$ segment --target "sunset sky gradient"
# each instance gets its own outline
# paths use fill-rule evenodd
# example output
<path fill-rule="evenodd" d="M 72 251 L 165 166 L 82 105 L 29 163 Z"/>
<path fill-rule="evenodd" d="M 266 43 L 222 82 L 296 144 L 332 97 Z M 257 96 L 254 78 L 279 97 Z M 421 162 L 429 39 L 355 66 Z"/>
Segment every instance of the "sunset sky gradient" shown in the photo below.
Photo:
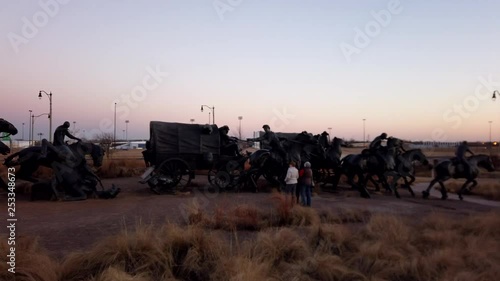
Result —
<path fill-rule="evenodd" d="M 39 89 L 53 93 L 54 128 L 66 120 L 75 123 L 81 137 L 84 128 L 88 138 L 98 131 L 112 132 L 114 105 L 117 101 L 117 138 L 121 137 L 128 119 L 128 138 L 148 138 L 150 120 L 189 123 L 192 118 L 198 123 L 208 123 L 208 110 L 200 111 L 200 104 L 215 106 L 216 124 L 229 126 L 234 136 L 238 130 L 238 116 L 243 116 L 242 125 L 243 137 L 249 137 L 264 124 L 270 124 L 273 131 L 320 133 L 330 127 L 333 136 L 363 140 L 363 119 L 366 119 L 366 135 L 371 139 L 382 132 L 405 139 L 447 141 L 466 140 L 488 140 L 490 120 L 494 139 L 500 139 L 500 100 L 491 101 L 492 90 L 500 90 L 500 2 L 495 0 L 475 1 L 423 1 L 395 0 L 351 1 L 245 0 L 97 1 L 69 1 L 66 5 L 52 0 L 30 1 L 2 1 L 0 13 L 0 53 L 2 65 L 0 69 L 1 117 L 11 121 L 21 131 L 25 121 L 25 139 L 30 108 L 37 114 L 48 112 L 49 102 L 46 96 L 38 100 Z M 381 30 L 374 36 L 369 36 L 369 43 L 346 60 L 341 44 L 355 45 L 357 32 L 377 23 Z M 26 21 L 34 22 L 34 15 L 44 12 L 44 3 L 57 3 L 57 9 L 30 39 L 24 36 Z M 401 13 L 391 15 L 390 21 L 383 27 L 373 16 L 391 5 L 399 5 Z M 47 138 L 48 122 L 46 117 L 36 118 L 35 133 L 42 132 Z M 13 44 L 13 36 L 25 37 L 24 43 Z M 221 15 L 220 7 L 231 7 Z M 147 89 L 139 96 L 140 88 Z"/>

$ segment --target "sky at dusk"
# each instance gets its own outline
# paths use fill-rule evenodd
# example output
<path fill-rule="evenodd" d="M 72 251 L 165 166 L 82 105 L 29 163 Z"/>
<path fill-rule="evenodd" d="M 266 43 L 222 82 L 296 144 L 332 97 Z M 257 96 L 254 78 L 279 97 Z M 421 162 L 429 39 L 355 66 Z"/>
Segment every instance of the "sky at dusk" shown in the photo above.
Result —
<path fill-rule="evenodd" d="M 363 1 L 233 0 L 169 0 L 157 1 L 107 0 L 70 1 L 66 0 L 14 1 L 3 0 L 0 15 L 0 70 L 1 116 L 14 124 L 20 131 L 17 137 L 21 138 L 23 121 L 26 140 L 28 135 L 29 109 L 37 115 L 49 112 L 49 97 L 37 98 L 40 90 L 53 93 L 53 129 L 67 120 L 76 125 L 77 135 L 89 138 L 100 132 L 112 133 L 116 102 L 117 138 L 121 137 L 128 119 L 128 137 L 146 139 L 149 135 L 149 121 L 208 123 L 210 108 L 200 112 L 200 105 L 215 106 L 215 124 L 231 127 L 230 134 L 237 135 L 240 115 L 243 137 L 249 137 L 267 123 L 273 131 L 321 133 L 331 127 L 331 135 L 347 139 L 363 140 L 363 126 L 367 138 L 372 139 L 383 131 L 403 139 L 444 141 L 469 140 L 488 141 L 490 120 L 493 139 L 500 139 L 500 98 L 493 103 L 491 97 L 494 90 L 500 90 L 500 2 L 495 0 L 463 1 L 367 0 Z M 47 138 L 49 121 L 45 115 L 35 119 L 35 134 L 41 132 Z"/>

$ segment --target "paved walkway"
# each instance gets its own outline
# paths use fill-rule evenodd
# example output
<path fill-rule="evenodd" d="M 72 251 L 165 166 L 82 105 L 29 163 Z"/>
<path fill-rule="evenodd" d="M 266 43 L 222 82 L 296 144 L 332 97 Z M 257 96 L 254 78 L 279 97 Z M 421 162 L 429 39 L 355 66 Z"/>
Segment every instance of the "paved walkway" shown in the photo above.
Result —
<path fill-rule="evenodd" d="M 480 197 L 471 195 L 464 195 L 464 201 L 492 207 L 500 207 L 500 201 L 495 201 L 484 199 Z M 423 191 L 428 187 L 429 183 L 417 183 L 412 186 L 412 188 L 415 192 L 417 196 L 421 197 L 422 195 L 422 191 Z M 440 185 L 436 183 L 434 187 L 430 190 L 430 196 L 434 197 L 441 198 L 441 194 L 439 190 L 435 189 L 436 186 Z M 448 193 L 448 199 L 446 200 L 455 200 L 459 201 L 458 195 L 454 193 Z"/>

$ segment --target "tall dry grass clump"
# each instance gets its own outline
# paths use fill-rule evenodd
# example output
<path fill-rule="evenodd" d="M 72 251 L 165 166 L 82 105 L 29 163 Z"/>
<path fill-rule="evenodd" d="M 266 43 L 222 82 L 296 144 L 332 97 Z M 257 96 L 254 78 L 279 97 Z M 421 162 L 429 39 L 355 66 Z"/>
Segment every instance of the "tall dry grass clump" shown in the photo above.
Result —
<path fill-rule="evenodd" d="M 172 258 L 172 272 L 176 278 L 183 280 L 212 280 L 210 276 L 214 272 L 215 268 L 219 265 L 222 258 L 228 256 L 228 249 L 225 242 L 213 232 L 206 231 L 198 226 L 189 226 L 185 228 L 170 224 L 163 228 L 159 235 L 163 242 L 162 248 L 163 252 L 168 253 Z"/>
<path fill-rule="evenodd" d="M 2 253 L 0 260 L 0 280 L 9 280 L 30 281 L 34 280 L 41 281 L 53 281 L 59 279 L 60 267 L 54 260 L 50 258 L 42 247 L 40 247 L 38 239 L 31 237 L 18 237 L 15 241 L 16 245 L 8 245 L 6 237 L 2 237 L 0 245 L 0 253 Z M 10 248 L 14 246 L 15 248 L 15 275 L 8 271 L 10 266 L 7 262 L 11 259 L 6 256 L 10 253 Z"/>
<path fill-rule="evenodd" d="M 173 265 L 173 257 L 167 252 L 162 251 L 162 242 L 157 235 L 158 230 L 151 226 L 140 225 L 132 232 L 125 230 L 112 237 L 105 239 L 94 246 L 91 250 L 72 254 L 66 258 L 62 265 L 63 268 L 61 280 L 85 280 L 90 276 L 99 276 L 111 267 L 117 272 L 122 272 L 122 275 L 127 274 L 131 276 L 142 276 L 139 278 L 149 278 L 152 280 L 160 280 L 173 277 L 171 269 Z"/>

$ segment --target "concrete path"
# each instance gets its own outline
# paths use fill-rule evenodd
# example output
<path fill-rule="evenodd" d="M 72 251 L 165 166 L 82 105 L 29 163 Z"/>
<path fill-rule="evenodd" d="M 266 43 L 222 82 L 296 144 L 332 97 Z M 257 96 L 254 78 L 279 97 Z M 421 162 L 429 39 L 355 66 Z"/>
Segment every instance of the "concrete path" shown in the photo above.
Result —
<path fill-rule="evenodd" d="M 472 195 L 464 195 L 464 201 L 479 204 L 486 206 L 493 207 L 500 207 L 500 201 L 495 201 L 484 199 L 480 197 Z M 415 183 L 412 187 L 417 197 L 422 197 L 422 192 L 428 187 L 429 183 Z M 435 189 L 435 187 L 440 185 L 436 183 L 436 184 L 430 191 L 430 196 L 434 197 L 441 198 L 441 194 L 439 190 Z M 459 201 L 458 195 L 454 193 L 448 193 L 448 200 L 454 200 Z"/>

